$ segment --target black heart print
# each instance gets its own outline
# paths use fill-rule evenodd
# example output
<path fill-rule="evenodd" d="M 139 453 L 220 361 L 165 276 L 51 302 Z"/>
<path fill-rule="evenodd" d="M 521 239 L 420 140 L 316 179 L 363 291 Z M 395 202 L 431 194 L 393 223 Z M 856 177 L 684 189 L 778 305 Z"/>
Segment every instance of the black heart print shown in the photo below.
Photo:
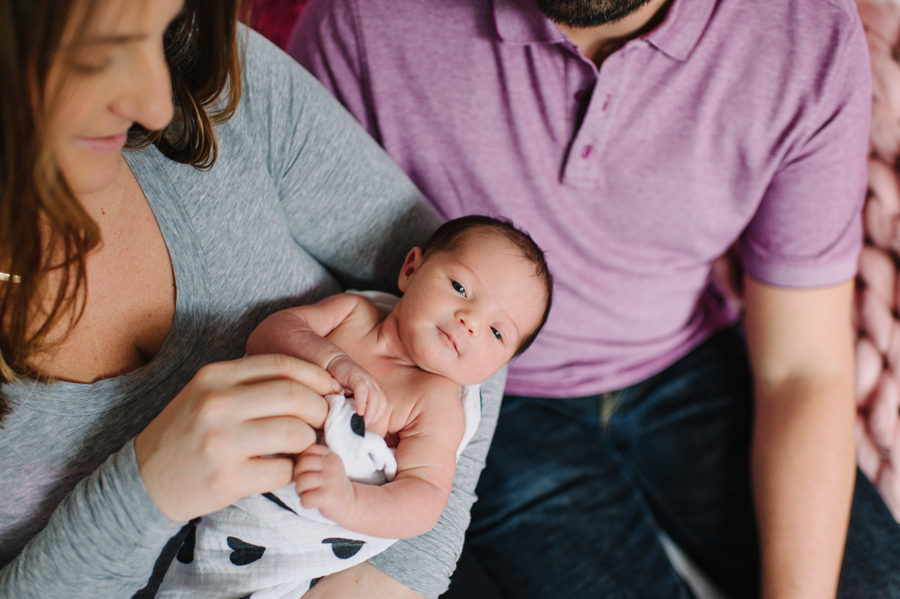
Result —
<path fill-rule="evenodd" d="M 323 544 L 330 544 L 334 555 L 340 559 L 347 559 L 354 556 L 365 545 L 365 541 L 354 540 L 342 538 L 328 538 L 322 541 Z"/>
<path fill-rule="evenodd" d="M 247 565 L 259 560 L 265 552 L 265 547 L 258 546 L 247 543 L 235 537 L 227 537 L 227 541 L 228 545 L 233 551 L 229 559 L 234 565 L 241 566 Z"/>

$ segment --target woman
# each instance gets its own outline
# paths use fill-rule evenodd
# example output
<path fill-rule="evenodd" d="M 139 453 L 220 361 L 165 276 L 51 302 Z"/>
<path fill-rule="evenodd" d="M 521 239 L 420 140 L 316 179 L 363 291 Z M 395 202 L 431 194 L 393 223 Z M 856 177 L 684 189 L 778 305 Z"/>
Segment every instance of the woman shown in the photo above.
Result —
<path fill-rule="evenodd" d="M 199 0 L 8 0 L 0 5 L 0 98 L 0 341 L 0 597 L 129 597 L 146 585 L 164 543 L 188 521 L 219 509 L 244 496 L 281 487 L 291 480 L 292 459 L 260 456 L 296 454 L 313 442 L 327 410 L 321 395 L 332 391 L 330 376 L 310 364 L 274 355 L 242 358 L 245 337 L 265 315 L 289 305 L 314 301 L 345 286 L 370 287 L 389 282 L 408 248 L 421 242 L 439 220 L 407 179 L 304 71 L 258 36 L 236 26 L 236 6 Z M 409 587 L 421 579 L 443 580 L 452 568 L 491 425 L 459 464 L 463 483 L 450 502 L 455 513 L 431 537 L 398 547 L 384 557 L 387 571 Z M 402 596 L 415 594 L 370 564 L 319 583 L 310 596 Z"/>

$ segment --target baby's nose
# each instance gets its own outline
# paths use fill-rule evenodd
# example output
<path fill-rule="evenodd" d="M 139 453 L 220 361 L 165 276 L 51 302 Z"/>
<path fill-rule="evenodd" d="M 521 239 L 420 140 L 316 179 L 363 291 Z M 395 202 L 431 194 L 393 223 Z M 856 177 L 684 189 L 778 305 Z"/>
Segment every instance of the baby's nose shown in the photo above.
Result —
<path fill-rule="evenodd" d="M 474 319 L 465 315 L 459 315 L 458 320 L 460 324 L 470 335 L 474 335 L 476 331 L 474 325 L 473 326 Z"/>

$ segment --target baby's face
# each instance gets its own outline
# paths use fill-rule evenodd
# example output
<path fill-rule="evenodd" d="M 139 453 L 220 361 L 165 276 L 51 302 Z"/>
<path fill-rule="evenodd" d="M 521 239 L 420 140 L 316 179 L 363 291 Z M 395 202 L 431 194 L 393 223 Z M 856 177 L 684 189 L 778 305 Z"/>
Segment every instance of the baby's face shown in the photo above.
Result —
<path fill-rule="evenodd" d="M 511 242 L 497 235 L 476 230 L 467 234 L 455 250 L 431 253 L 424 261 L 418 248 L 410 253 L 400 275 L 399 285 L 404 294 L 396 312 L 401 342 L 417 366 L 426 371 L 444 376 L 460 384 L 476 384 L 485 381 L 512 358 L 520 344 L 540 323 L 546 300 L 546 291 L 533 266 Z"/>

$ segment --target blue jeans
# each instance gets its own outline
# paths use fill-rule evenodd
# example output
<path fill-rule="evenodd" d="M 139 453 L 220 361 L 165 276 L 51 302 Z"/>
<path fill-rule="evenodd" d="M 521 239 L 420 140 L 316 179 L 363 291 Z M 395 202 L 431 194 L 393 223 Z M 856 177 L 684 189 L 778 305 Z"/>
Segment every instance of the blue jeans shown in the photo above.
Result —
<path fill-rule="evenodd" d="M 759 559 L 749 471 L 753 400 L 750 374 L 743 335 L 737 326 L 719 332 L 665 371 L 626 389 L 589 397 L 561 398 L 505 397 L 486 467 L 479 484 L 467 544 L 502 593 L 511 599 L 546 598 L 690 598 L 693 594 L 672 568 L 657 536 L 662 528 L 731 599 L 759 596 Z M 845 598 L 900 597 L 900 528 L 867 478 L 858 473 L 838 597 Z"/>

